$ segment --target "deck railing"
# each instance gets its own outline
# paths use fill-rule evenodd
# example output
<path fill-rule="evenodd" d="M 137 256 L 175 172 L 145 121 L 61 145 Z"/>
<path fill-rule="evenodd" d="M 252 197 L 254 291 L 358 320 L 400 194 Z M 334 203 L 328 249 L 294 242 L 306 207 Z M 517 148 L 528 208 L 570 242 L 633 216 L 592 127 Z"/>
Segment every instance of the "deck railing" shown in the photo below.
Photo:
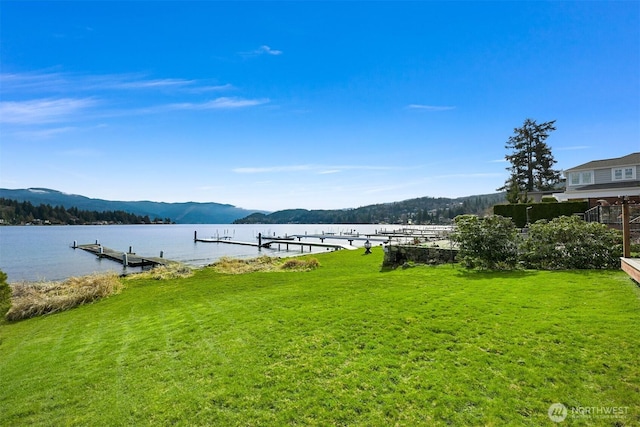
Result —
<path fill-rule="evenodd" d="M 598 222 L 610 225 L 622 225 L 622 205 L 610 205 L 608 206 L 596 206 L 586 211 L 584 217 L 586 222 Z M 631 224 L 640 224 L 640 205 L 629 205 L 630 221 Z"/>

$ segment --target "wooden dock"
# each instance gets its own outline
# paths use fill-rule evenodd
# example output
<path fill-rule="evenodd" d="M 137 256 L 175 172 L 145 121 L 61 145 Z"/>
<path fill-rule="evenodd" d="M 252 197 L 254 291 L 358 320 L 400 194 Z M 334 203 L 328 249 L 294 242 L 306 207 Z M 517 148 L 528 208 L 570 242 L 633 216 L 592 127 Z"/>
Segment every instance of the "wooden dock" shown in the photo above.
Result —
<path fill-rule="evenodd" d="M 343 249 L 357 249 L 356 247 L 339 244 L 332 244 L 321 242 L 322 243 L 310 242 L 303 242 L 301 238 L 304 237 L 318 238 L 316 235 L 310 236 L 299 235 L 298 241 L 293 240 L 298 236 L 272 237 L 264 237 L 260 232 L 257 238 L 258 242 L 252 242 L 238 241 L 227 238 L 211 237 L 213 238 L 198 238 L 197 232 L 194 232 L 194 242 L 231 244 L 256 247 L 259 249 L 264 248 L 275 250 L 277 244 L 277 250 L 284 250 L 289 251 L 289 246 L 295 246 L 299 247 L 301 252 L 304 252 L 304 248 L 308 247 L 310 253 L 313 247 L 319 247 L 336 250 Z M 352 241 L 357 239 L 353 237 Z M 363 238 L 361 240 L 367 240 Z"/>
<path fill-rule="evenodd" d="M 237 241 L 225 238 L 198 238 L 194 239 L 195 242 L 212 243 L 218 243 L 231 244 L 247 246 L 259 247 L 258 243 L 251 242 Z"/>
<path fill-rule="evenodd" d="M 274 249 L 274 245 L 278 245 L 278 251 L 284 245 L 286 251 L 288 251 L 290 245 L 295 246 L 299 246 L 301 251 L 304 252 L 304 248 L 308 246 L 310 253 L 313 247 L 318 247 L 336 250 L 344 249 L 351 250 L 358 249 L 358 247 L 339 244 L 319 243 L 310 242 L 294 241 L 286 239 L 288 240 L 270 240 L 267 242 L 262 244 L 262 247 Z"/>
<path fill-rule="evenodd" d="M 108 248 L 96 243 L 97 244 L 84 244 L 71 246 L 75 249 L 81 249 L 95 255 L 100 258 L 105 258 L 122 264 L 126 267 L 153 267 L 161 265 L 166 265 L 175 262 L 162 257 L 144 257 L 131 252 L 116 251 L 115 249 Z"/>
<path fill-rule="evenodd" d="M 324 234 L 305 234 L 303 235 L 294 235 L 291 237 L 296 238 L 300 241 L 304 238 L 310 238 L 319 239 L 323 244 L 325 239 L 342 240 L 346 240 L 350 242 L 348 243 L 352 246 L 354 241 L 365 241 L 376 242 L 389 243 L 392 239 L 389 237 L 373 237 L 370 235 L 354 235 L 350 234 L 346 235 Z"/>

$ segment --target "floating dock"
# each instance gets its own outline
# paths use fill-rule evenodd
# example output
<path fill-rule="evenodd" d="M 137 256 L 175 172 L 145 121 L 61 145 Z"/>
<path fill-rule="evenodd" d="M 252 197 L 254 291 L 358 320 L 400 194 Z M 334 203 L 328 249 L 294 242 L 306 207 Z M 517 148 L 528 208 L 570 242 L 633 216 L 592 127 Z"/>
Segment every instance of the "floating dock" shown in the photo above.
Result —
<path fill-rule="evenodd" d="M 239 241 L 232 240 L 225 238 L 196 238 L 195 237 L 194 242 L 213 243 L 218 243 L 231 244 L 247 246 L 259 247 L 258 243 Z"/>
<path fill-rule="evenodd" d="M 352 250 L 358 248 L 354 246 L 343 245 L 339 244 L 317 243 L 310 242 L 294 241 L 288 239 L 286 240 L 270 240 L 267 242 L 262 244 L 261 247 L 269 248 L 274 249 L 273 246 L 277 244 L 280 251 L 283 244 L 285 246 L 285 250 L 288 251 L 290 245 L 296 246 L 300 247 L 301 252 L 304 252 L 304 247 L 309 247 L 309 252 L 314 247 L 318 247 L 336 250 L 343 249 Z"/>
<path fill-rule="evenodd" d="M 357 249 L 357 247 L 340 244 L 334 244 L 324 243 L 324 239 L 320 243 L 310 242 L 302 242 L 302 237 L 317 238 L 317 235 L 308 235 L 277 237 L 266 237 L 259 233 L 257 243 L 233 240 L 226 238 L 198 238 L 197 231 L 194 234 L 194 242 L 231 244 L 256 247 L 259 249 L 263 248 L 272 249 L 277 245 L 277 250 L 281 250 L 284 245 L 285 251 L 289 251 L 289 246 L 298 246 L 301 252 L 304 252 L 304 248 L 308 246 L 310 253 L 313 247 L 318 247 L 336 250 L 343 249 Z M 358 239 L 350 237 L 351 242 Z M 298 241 L 294 241 L 297 236 Z M 360 240 L 368 240 L 363 238 Z"/>
<path fill-rule="evenodd" d="M 162 251 L 160 257 L 144 257 L 131 252 L 131 247 L 129 252 L 117 251 L 113 249 L 105 247 L 98 243 L 90 244 L 84 244 L 78 245 L 75 241 L 73 247 L 75 249 L 81 249 L 95 255 L 100 258 L 105 258 L 122 264 L 126 267 L 152 267 L 174 263 L 175 261 L 164 259 Z"/>
<path fill-rule="evenodd" d="M 381 237 L 377 238 L 370 235 L 363 235 L 364 237 L 357 235 L 350 234 L 346 235 L 324 234 L 305 234 L 303 235 L 294 235 L 291 237 L 296 238 L 300 241 L 304 238 L 313 238 L 318 239 L 323 243 L 325 239 L 344 240 L 350 241 L 348 242 L 352 246 L 354 241 L 365 241 L 376 242 L 389 243 L 392 239 L 389 237 Z"/>

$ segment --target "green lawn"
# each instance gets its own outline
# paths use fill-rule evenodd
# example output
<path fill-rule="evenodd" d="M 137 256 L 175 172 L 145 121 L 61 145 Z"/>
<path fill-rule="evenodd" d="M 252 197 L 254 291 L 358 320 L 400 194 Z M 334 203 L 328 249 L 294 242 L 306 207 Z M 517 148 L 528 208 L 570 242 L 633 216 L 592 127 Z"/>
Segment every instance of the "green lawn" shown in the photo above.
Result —
<path fill-rule="evenodd" d="M 380 272 L 383 251 L 376 247 L 373 255 L 363 256 L 361 251 L 341 251 L 317 256 L 322 267 L 310 272 L 279 272 L 226 275 L 203 269 L 190 278 L 165 281 L 127 281 L 127 288 L 118 296 L 62 313 L 0 326 L 0 425 L 323 425 L 409 426 L 424 425 L 553 425 L 546 412 L 556 401 L 570 407 L 628 408 L 619 418 L 568 416 L 563 425 L 640 425 L 640 289 L 622 272 L 577 271 L 563 272 L 469 272 L 452 265 Z"/>

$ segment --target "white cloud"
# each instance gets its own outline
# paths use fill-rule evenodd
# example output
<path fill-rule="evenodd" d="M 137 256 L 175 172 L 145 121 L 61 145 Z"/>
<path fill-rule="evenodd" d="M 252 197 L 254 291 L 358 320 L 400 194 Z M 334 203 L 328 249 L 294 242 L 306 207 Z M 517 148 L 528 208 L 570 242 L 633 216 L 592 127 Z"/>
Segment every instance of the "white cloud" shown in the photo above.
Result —
<path fill-rule="evenodd" d="M 255 53 L 260 54 L 276 55 L 281 55 L 283 52 L 279 50 L 275 50 L 266 45 L 262 45 L 259 49 L 255 51 Z"/>
<path fill-rule="evenodd" d="M 290 172 L 294 172 L 308 170 L 312 169 L 312 166 L 308 165 L 294 165 L 290 166 L 283 166 L 261 167 L 246 167 L 236 168 L 232 169 L 233 172 L 238 173 L 250 174 L 259 173 Z"/>
<path fill-rule="evenodd" d="M 13 133 L 17 136 L 21 138 L 32 139 L 45 139 L 61 134 L 71 132 L 78 129 L 75 127 L 70 127 L 69 126 L 65 127 L 50 128 L 38 130 L 20 131 Z"/>
<path fill-rule="evenodd" d="M 101 151 L 91 148 L 75 148 L 77 149 L 72 149 L 60 152 L 59 154 L 63 156 L 75 157 L 86 158 L 92 158 L 99 157 L 103 154 Z"/>
<path fill-rule="evenodd" d="M 435 106 L 431 105 L 415 104 L 411 104 L 406 107 L 409 109 L 413 109 L 418 110 L 435 112 L 436 111 L 446 111 L 455 109 L 457 107 L 451 106 Z"/>
<path fill-rule="evenodd" d="M 243 108 L 261 105 L 269 102 L 269 99 L 247 99 L 231 97 L 221 97 L 210 101 L 199 103 L 183 103 L 169 104 L 148 109 L 143 110 L 143 112 L 154 112 L 176 110 L 198 110 L 221 109 L 230 109 Z"/>
<path fill-rule="evenodd" d="M 29 124 L 52 123 L 66 120 L 72 116 L 80 114 L 85 110 L 98 104 L 94 99 L 88 98 L 47 98 L 24 101 L 6 101 L 0 102 L 0 122 L 16 124 Z"/>
<path fill-rule="evenodd" d="M 238 173 L 252 174 L 255 173 L 274 173 L 289 172 L 310 171 L 319 174 L 333 174 L 342 172 L 348 170 L 374 170 L 378 171 L 399 170 L 415 169 L 415 167 L 400 167 L 388 166 L 366 165 L 310 165 L 306 164 L 304 165 L 272 166 L 264 167 L 241 167 L 232 169 L 233 172 Z"/>
<path fill-rule="evenodd" d="M 438 179 L 442 179 L 461 178 L 465 179 L 486 178 L 502 177 L 505 175 L 502 173 L 468 173 L 466 174 L 462 173 L 460 174 L 447 174 L 443 175 L 433 176 L 433 178 Z"/>
<path fill-rule="evenodd" d="M 275 56 L 282 55 L 284 51 L 273 49 L 267 45 L 263 45 L 258 48 L 258 49 L 251 51 L 245 52 L 241 52 L 239 53 L 241 56 L 250 57 L 262 55 L 270 55 Z"/>
<path fill-rule="evenodd" d="M 591 147 L 583 145 L 582 146 L 578 146 L 558 147 L 554 147 L 554 150 L 559 151 L 566 151 L 581 150 L 588 149 Z"/>
<path fill-rule="evenodd" d="M 179 78 L 149 79 L 146 75 L 133 73 L 117 74 L 89 75 L 74 73 L 48 72 L 33 72 L 29 73 L 0 73 L 0 82 L 5 92 L 24 91 L 41 93 L 50 92 L 54 93 L 76 91 L 125 90 L 150 90 L 167 89 L 185 91 L 194 93 L 227 90 L 234 88 L 231 84 L 212 84 L 206 81 Z"/>

